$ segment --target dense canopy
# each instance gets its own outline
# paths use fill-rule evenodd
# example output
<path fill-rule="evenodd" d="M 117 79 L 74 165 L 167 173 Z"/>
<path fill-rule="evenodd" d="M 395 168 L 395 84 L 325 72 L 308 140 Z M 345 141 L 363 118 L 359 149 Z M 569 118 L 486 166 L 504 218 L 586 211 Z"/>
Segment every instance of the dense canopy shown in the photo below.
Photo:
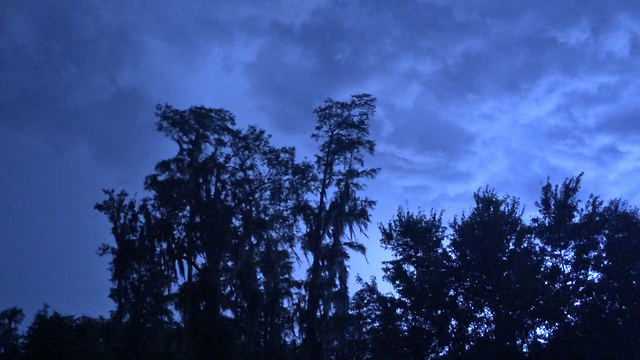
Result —
<path fill-rule="evenodd" d="M 606 201 L 592 194 L 583 203 L 578 196 L 582 174 L 554 186 L 548 179 L 535 206 L 537 214 L 526 219 L 524 208 L 517 197 L 499 195 L 490 186 L 476 191 L 470 211 L 445 222 L 439 210 L 411 212 L 401 208 L 388 223 L 379 224 L 382 245 L 393 256 L 383 264 L 384 280 L 393 287 L 393 293 L 381 293 L 376 278 L 358 280 L 361 289 L 349 289 L 349 257 L 366 253 L 366 232 L 375 203 L 364 190 L 381 169 L 366 166 L 376 147 L 369 133 L 370 120 L 375 116 L 375 97 L 360 93 L 343 102 L 329 99 L 315 110 L 317 125 L 311 137 L 319 146 L 311 161 L 297 159 L 294 147 L 272 147 L 268 133 L 256 127 L 238 128 L 230 111 L 199 106 L 180 111 L 169 105 L 157 106 L 157 129 L 177 144 L 176 156 L 158 162 L 154 172 L 143 181 L 148 195 L 136 200 L 125 191 L 105 190 L 105 200 L 94 206 L 111 222 L 113 241 L 98 248 L 99 256 L 109 256 L 112 286 L 110 296 L 116 306 L 108 319 L 59 314 L 45 305 L 24 333 L 19 328 L 25 315 L 17 306 L 0 312 L 0 359 L 432 359 L 631 359 L 640 354 L 640 306 L 640 212 L 621 199 Z M 305 276 L 296 276 L 296 269 L 306 269 Z"/>

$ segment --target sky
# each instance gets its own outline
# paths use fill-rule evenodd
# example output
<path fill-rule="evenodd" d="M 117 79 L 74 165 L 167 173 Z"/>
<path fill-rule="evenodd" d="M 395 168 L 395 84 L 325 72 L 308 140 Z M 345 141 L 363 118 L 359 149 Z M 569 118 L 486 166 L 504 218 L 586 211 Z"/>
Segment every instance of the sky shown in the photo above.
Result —
<path fill-rule="evenodd" d="M 143 180 L 157 161 L 171 157 L 177 149 L 155 129 L 154 104 L 168 103 L 178 108 L 200 105 L 231 110 L 240 126 L 255 124 L 272 133 L 275 146 L 295 146 L 301 154 L 313 154 L 316 144 L 309 137 L 316 123 L 312 111 L 328 97 L 346 101 L 352 93 L 369 93 L 378 98 L 377 116 L 371 123 L 371 136 L 378 145 L 369 165 L 383 169 L 366 194 L 378 201 L 369 233 L 367 260 L 355 255 L 350 266 L 352 275 L 381 276 L 381 262 L 392 256 L 379 248 L 377 222 L 389 222 L 401 204 L 411 210 L 446 209 L 445 218 L 470 211 L 474 191 L 489 184 L 501 195 L 516 195 L 531 213 L 548 176 L 553 184 L 584 172 L 582 198 L 591 193 L 640 205 L 637 181 L 640 174 L 640 5 L 637 1 L 565 0 L 544 1 L 515 0 L 331 1 L 246 1 L 4 0 L 0 7 L 0 310 L 14 305 L 24 309 L 28 320 L 45 302 L 64 314 L 107 316 L 110 309 L 108 259 L 95 255 L 100 243 L 112 243 L 108 221 L 92 207 L 103 199 L 102 188 L 124 189 L 141 195 Z"/>

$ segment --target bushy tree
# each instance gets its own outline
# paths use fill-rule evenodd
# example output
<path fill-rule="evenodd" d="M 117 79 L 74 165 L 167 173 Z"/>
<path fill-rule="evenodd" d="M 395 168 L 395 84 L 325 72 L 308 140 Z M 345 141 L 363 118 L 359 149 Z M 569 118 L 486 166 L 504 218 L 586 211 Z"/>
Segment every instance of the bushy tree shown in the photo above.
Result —
<path fill-rule="evenodd" d="M 474 194 L 475 203 L 469 214 L 456 217 L 447 226 L 442 223 L 442 215 L 434 212 L 429 214 L 400 211 L 388 225 L 381 225 L 382 245 L 394 253 L 394 259 L 385 263 L 385 277 L 396 289 L 396 313 L 401 314 L 403 334 L 396 336 L 408 358 L 441 358 L 450 359 L 587 358 L 600 359 L 636 357 L 640 349 L 637 304 L 640 256 L 638 241 L 640 221 L 638 210 L 617 199 L 606 204 L 596 196 L 590 196 L 583 206 L 578 198 L 581 176 L 565 180 L 561 185 L 544 184 L 540 201 L 536 204 L 540 214 L 527 223 L 522 219 L 523 211 L 517 198 L 499 196 L 489 187 Z M 379 309 L 387 300 L 362 295 L 372 288 L 366 283 L 352 301 L 352 311 L 359 319 L 360 328 L 366 329 L 376 317 L 376 310 L 364 317 L 364 309 Z M 365 359 L 379 357 L 383 350 L 364 346 Z M 365 339 L 357 344 L 368 344 Z"/>

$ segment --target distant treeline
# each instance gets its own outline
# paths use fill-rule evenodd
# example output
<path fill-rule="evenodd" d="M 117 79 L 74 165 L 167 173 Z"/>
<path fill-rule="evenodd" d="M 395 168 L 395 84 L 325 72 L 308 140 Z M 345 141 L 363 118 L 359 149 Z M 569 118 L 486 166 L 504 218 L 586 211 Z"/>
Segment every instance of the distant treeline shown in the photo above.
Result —
<path fill-rule="evenodd" d="M 394 255 L 384 263 L 384 280 L 393 285 L 394 293 L 384 294 L 378 290 L 376 279 L 358 280 L 362 287 L 348 296 L 349 256 L 367 250 L 356 238 L 365 233 L 375 201 L 363 196 L 366 181 L 372 181 L 380 169 L 365 167 L 365 159 L 374 153 L 375 144 L 369 137 L 369 124 L 375 113 L 375 98 L 362 93 L 345 102 L 329 100 L 315 110 L 317 125 L 311 137 L 320 145 L 312 161 L 296 160 L 294 147 L 274 148 L 267 133 L 255 127 L 239 129 L 229 111 L 200 107 L 178 110 L 168 105 L 157 107 L 157 129 L 177 144 L 177 155 L 161 161 L 143 183 L 150 196 L 136 200 L 123 191 L 105 190 L 106 199 L 95 206 L 112 224 L 113 243 L 100 246 L 99 255 L 110 257 L 111 293 L 115 308 L 108 319 L 62 315 L 44 306 L 23 335 L 17 330 L 25 315 L 18 307 L 0 312 L 0 359 L 271 359 L 275 360 L 384 359 L 640 359 L 640 216 L 638 210 L 620 199 L 605 202 L 596 196 L 578 201 L 581 175 L 554 186 L 548 180 L 537 203 L 538 215 L 526 222 L 518 198 L 500 196 L 488 187 L 474 194 L 475 203 L 470 211 L 445 224 L 441 212 L 410 212 L 402 209 L 386 224 L 380 224 L 382 246 Z M 293 277 L 297 266 L 308 266 L 304 280 Z"/>

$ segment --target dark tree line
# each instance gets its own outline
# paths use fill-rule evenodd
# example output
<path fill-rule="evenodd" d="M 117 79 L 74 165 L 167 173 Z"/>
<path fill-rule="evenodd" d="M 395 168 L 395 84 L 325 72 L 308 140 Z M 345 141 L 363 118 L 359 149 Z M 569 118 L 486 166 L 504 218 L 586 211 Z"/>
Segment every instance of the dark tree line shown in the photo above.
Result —
<path fill-rule="evenodd" d="M 272 147 L 269 136 L 258 127 L 238 128 L 230 112 L 202 107 L 178 110 L 168 105 L 157 107 L 157 128 L 177 145 L 176 156 L 159 162 L 144 183 L 148 196 L 137 200 L 124 191 L 105 190 L 106 199 L 95 206 L 111 223 L 114 243 L 101 245 L 99 255 L 110 257 L 111 297 L 116 306 L 108 319 L 64 316 L 44 306 L 23 335 L 17 330 L 25 315 L 18 307 L 0 312 L 0 359 L 280 359 L 284 360 L 367 359 L 628 359 L 640 357 L 640 309 L 637 305 L 640 283 L 640 216 L 637 209 L 620 200 L 606 202 L 593 195 L 583 204 L 578 199 L 581 175 L 554 186 L 548 180 L 536 205 L 539 214 L 527 222 L 517 197 L 500 197 L 490 188 L 477 191 L 471 211 L 445 224 L 442 212 L 411 212 L 400 209 L 392 220 L 379 226 L 382 246 L 394 255 L 384 266 L 384 279 L 394 287 L 394 293 L 382 294 L 374 277 L 368 281 L 358 278 L 361 288 L 349 296 L 349 255 L 367 250 L 356 238 L 365 234 L 375 202 L 362 194 L 367 180 L 374 179 L 379 169 L 364 166 L 366 157 L 374 154 L 375 143 L 369 138 L 369 123 L 375 112 L 375 98 L 363 93 L 345 102 L 329 100 L 315 110 L 317 125 L 311 137 L 320 145 L 312 161 L 296 160 L 295 149 Z M 306 266 L 306 278 L 296 279 L 294 269 Z"/>

